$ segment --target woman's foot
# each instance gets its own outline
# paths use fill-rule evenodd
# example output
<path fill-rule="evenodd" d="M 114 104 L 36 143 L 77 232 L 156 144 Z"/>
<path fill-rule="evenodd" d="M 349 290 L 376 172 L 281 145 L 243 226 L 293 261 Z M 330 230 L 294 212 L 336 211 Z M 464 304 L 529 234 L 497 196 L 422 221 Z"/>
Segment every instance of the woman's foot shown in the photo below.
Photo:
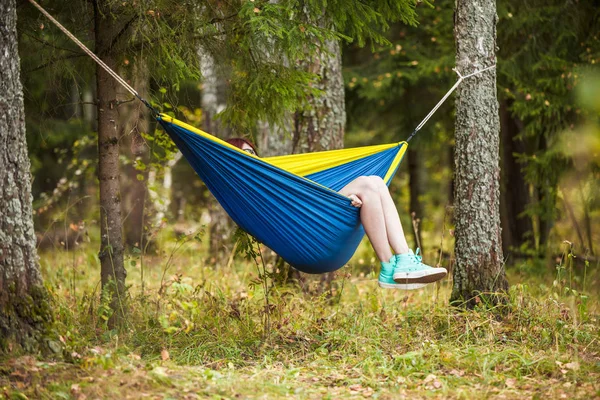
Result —
<path fill-rule="evenodd" d="M 417 249 L 417 253 L 415 255 L 411 250 L 407 253 L 395 255 L 392 261 L 395 261 L 394 266 L 393 277 L 394 283 L 407 285 L 412 284 L 423 284 L 423 285 L 437 281 L 444 278 L 447 274 L 447 270 L 444 268 L 435 268 L 422 263 L 422 258 L 419 254 L 419 249 Z"/>
<path fill-rule="evenodd" d="M 386 289 L 395 289 L 410 290 L 422 288 L 427 284 L 423 283 L 399 283 L 395 282 L 393 277 L 395 269 L 395 257 L 389 262 L 382 262 L 379 276 L 378 281 L 379 286 Z"/>

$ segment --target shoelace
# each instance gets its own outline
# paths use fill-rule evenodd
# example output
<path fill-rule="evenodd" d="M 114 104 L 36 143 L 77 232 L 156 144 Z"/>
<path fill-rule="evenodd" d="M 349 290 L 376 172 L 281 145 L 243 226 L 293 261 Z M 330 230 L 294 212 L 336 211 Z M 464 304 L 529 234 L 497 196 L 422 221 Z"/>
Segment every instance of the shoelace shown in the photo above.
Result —
<path fill-rule="evenodd" d="M 421 249 L 417 247 L 417 250 L 413 256 L 413 261 L 420 264 L 422 262 L 423 258 L 419 253 L 421 252 Z"/>

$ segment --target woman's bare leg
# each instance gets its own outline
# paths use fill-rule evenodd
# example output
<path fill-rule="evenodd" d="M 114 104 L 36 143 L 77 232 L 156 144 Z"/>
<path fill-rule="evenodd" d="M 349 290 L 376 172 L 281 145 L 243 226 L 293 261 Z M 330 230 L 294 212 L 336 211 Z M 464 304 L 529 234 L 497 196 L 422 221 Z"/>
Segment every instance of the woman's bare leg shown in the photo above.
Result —
<path fill-rule="evenodd" d="M 381 189 L 377 182 L 371 177 L 359 177 L 344 187 L 340 193 L 347 196 L 354 194 L 363 202 L 360 212 L 360 217 L 366 233 L 379 259 L 384 262 L 389 262 L 393 255 L 390 249 L 390 244 L 388 240 L 388 235 L 383 205 L 381 199 Z"/>
<path fill-rule="evenodd" d="M 401 223 L 398 211 L 389 191 L 389 189 L 382 179 L 377 176 L 369 177 L 374 180 L 378 186 L 385 220 L 388 241 L 395 254 L 400 254 L 407 253 L 409 249 Z"/>

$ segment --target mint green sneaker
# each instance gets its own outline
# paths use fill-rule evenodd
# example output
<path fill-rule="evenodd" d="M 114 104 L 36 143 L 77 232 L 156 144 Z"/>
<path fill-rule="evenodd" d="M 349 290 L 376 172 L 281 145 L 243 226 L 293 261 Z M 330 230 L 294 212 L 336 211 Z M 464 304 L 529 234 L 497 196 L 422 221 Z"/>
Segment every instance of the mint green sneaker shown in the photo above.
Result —
<path fill-rule="evenodd" d="M 421 283 L 412 283 L 408 284 L 404 283 L 396 283 L 393 278 L 395 267 L 396 260 L 395 256 L 388 262 L 381 262 L 381 268 L 379 276 L 378 281 L 379 286 L 386 289 L 398 289 L 409 290 L 418 289 L 425 286 L 427 284 Z"/>
<path fill-rule="evenodd" d="M 399 284 L 426 284 L 434 282 L 444 278 L 447 274 L 447 270 L 444 268 L 435 268 L 422 263 L 422 257 L 419 255 L 420 249 L 417 249 L 416 254 L 411 250 L 407 253 L 396 255 L 394 256 L 395 266 L 393 276 L 393 280 Z"/>

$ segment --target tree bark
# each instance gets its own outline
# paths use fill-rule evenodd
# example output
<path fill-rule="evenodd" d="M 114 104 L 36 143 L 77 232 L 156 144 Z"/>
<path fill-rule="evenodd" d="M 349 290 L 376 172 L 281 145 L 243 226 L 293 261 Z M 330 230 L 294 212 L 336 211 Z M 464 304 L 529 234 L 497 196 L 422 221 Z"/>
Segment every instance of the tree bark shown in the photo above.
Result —
<path fill-rule="evenodd" d="M 344 134 L 346 121 L 344 87 L 341 58 L 341 49 L 338 41 L 332 40 L 326 43 L 327 53 L 323 52 L 311 63 L 305 66 L 309 72 L 315 73 L 320 77 L 319 82 L 314 86 L 324 92 L 320 97 L 310 96 L 309 101 L 311 108 L 303 111 L 297 112 L 294 119 L 293 138 L 293 153 L 300 153 L 339 149 L 343 147 Z"/>
<path fill-rule="evenodd" d="M 502 186 L 500 202 L 501 206 L 502 232 L 503 253 L 518 252 L 522 245 L 526 245 L 530 249 L 534 248 L 533 235 L 533 226 L 531 218 L 523 214 L 531 201 L 528 185 L 524 178 L 521 167 L 513 153 L 524 154 L 526 150 L 525 143 L 517 137 L 520 132 L 519 125 L 510 114 L 507 103 L 503 101 L 500 107 L 502 158 Z"/>
<path fill-rule="evenodd" d="M 409 147 L 407 152 L 409 177 L 410 197 L 410 209 L 411 217 L 414 212 L 414 219 L 419 220 L 423 219 L 423 211 L 420 199 L 424 192 L 425 166 L 422 157 L 414 148 Z M 423 246 L 421 231 L 418 226 L 416 233 L 413 226 L 412 230 L 415 243 L 415 248 L 420 246 L 422 254 L 425 250 Z"/>
<path fill-rule="evenodd" d="M 131 247 L 137 247 L 143 250 L 147 243 L 147 236 L 150 224 L 145 218 L 148 213 L 146 209 L 151 203 L 145 204 L 148 193 L 147 183 L 148 177 L 149 149 L 141 133 L 148 134 L 150 129 L 149 111 L 141 102 L 136 101 L 124 107 L 123 130 L 122 136 L 129 149 L 127 156 L 131 162 L 126 168 L 125 176 L 128 183 L 124 185 L 122 207 L 122 211 L 126 217 L 124 224 L 125 243 Z M 147 90 L 149 77 L 146 61 L 140 57 L 135 59 L 129 67 L 133 69 L 131 73 L 133 85 L 143 98 L 148 98 Z M 146 165 L 146 169 L 137 169 L 136 164 L 138 160 L 144 165 Z M 131 97 L 130 93 L 120 90 L 125 97 Z"/>
<path fill-rule="evenodd" d="M 218 76 L 214 59 L 211 54 L 201 48 L 198 53 L 199 54 L 202 76 L 203 77 L 201 107 L 202 105 L 202 129 L 224 140 L 229 138 L 230 134 L 229 130 L 225 129 L 219 121 L 215 119 L 215 115 L 225 108 L 225 89 L 223 80 Z M 209 205 L 210 225 L 209 233 L 210 231 L 209 253 L 211 262 L 219 264 L 228 259 L 233 248 L 233 244 L 231 239 L 234 229 L 234 223 L 217 201 L 212 198 Z"/>
<path fill-rule="evenodd" d="M 550 256 L 547 252 L 547 245 L 551 230 L 554 225 L 554 211 L 556 204 L 556 192 L 557 182 L 553 179 L 549 179 L 548 174 L 544 174 L 536 189 L 540 209 L 538 210 L 539 222 L 539 249 L 540 255 Z M 538 147 L 538 152 L 545 153 L 548 149 L 547 140 L 542 134 L 539 138 Z"/>
<path fill-rule="evenodd" d="M 17 18 L 15 0 L 0 1 L 0 352 L 10 351 L 14 344 L 20 345 L 27 351 L 36 351 L 53 319 L 39 270 L 32 214 L 32 204 L 30 163 L 27 152 L 23 93 L 19 70 L 20 62 L 17 46 L 16 22 Z"/>
<path fill-rule="evenodd" d="M 501 231 L 499 210 L 500 180 L 499 157 L 499 120 L 495 68 L 482 74 L 465 80 L 458 89 L 456 109 L 456 138 L 455 161 L 456 185 L 455 202 L 456 240 L 455 244 L 456 264 L 454 272 L 454 283 L 451 299 L 452 303 L 472 307 L 481 301 L 496 303 L 500 298 L 494 294 L 507 290 L 501 243 Z M 496 24 L 497 20 L 495 0 L 485 0 L 478 2 L 471 0 L 457 0 L 455 13 L 456 61 L 459 72 L 466 74 L 485 68 L 496 63 Z"/>
<path fill-rule="evenodd" d="M 99 256 L 101 263 L 101 280 L 103 290 L 110 290 L 112 294 L 111 306 L 113 313 L 109 321 L 109 326 L 116 326 L 124 318 L 125 284 L 126 272 L 123 259 L 123 249 L 120 184 L 118 120 L 117 105 L 117 82 L 103 68 L 98 65 L 96 71 L 98 106 L 98 174 L 100 194 L 100 211 L 101 242 Z M 108 67 L 115 71 L 116 65 L 112 44 L 118 21 L 117 12 L 110 7 L 108 2 L 99 0 L 94 2 L 95 26 L 95 40 L 96 52 Z"/>

